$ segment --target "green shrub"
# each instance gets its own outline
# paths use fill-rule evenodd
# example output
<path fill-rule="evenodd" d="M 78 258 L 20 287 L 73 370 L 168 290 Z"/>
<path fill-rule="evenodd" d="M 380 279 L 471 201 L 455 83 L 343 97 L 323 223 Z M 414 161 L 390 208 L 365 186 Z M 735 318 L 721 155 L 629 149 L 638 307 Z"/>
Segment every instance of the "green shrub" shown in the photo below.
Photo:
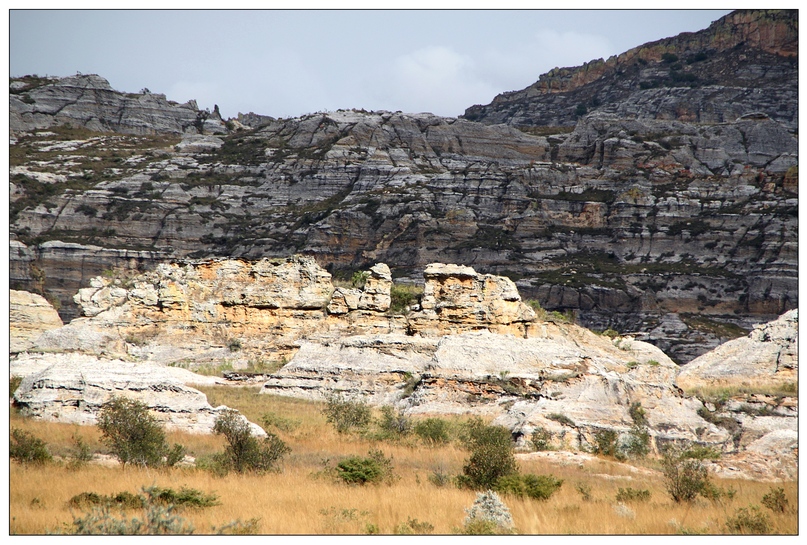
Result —
<path fill-rule="evenodd" d="M 389 312 L 392 314 L 400 314 L 405 312 L 407 308 L 419 302 L 420 298 L 423 293 L 423 286 L 414 286 L 406 284 L 393 284 L 390 291 L 390 296 L 391 300 Z"/>
<path fill-rule="evenodd" d="M 452 481 L 451 475 L 445 472 L 444 472 L 442 468 L 438 468 L 429 475 L 428 479 L 430 483 L 437 487 L 444 487 L 449 485 Z"/>
<path fill-rule="evenodd" d="M 395 534 L 400 535 L 420 535 L 431 534 L 435 528 L 431 523 L 424 521 L 420 522 L 416 519 L 408 518 L 407 522 L 398 525 L 395 530 Z"/>
<path fill-rule="evenodd" d="M 98 419 L 98 427 L 101 431 L 103 441 L 124 466 L 128 463 L 151 467 L 156 467 L 164 465 L 173 466 L 184 456 L 184 448 L 180 445 L 168 446 L 162 426 L 149 413 L 146 405 L 137 401 L 124 398 L 114 398 L 101 409 Z"/>
<path fill-rule="evenodd" d="M 700 445 L 692 445 L 682 453 L 682 457 L 699 460 L 716 460 L 720 458 L 720 453 L 716 448 Z"/>
<path fill-rule="evenodd" d="M 651 496 L 651 492 L 646 489 L 635 489 L 628 487 L 624 489 L 620 487 L 617 492 L 615 500 L 619 503 L 626 502 L 645 502 L 649 500 Z"/>
<path fill-rule="evenodd" d="M 274 434 L 268 433 L 262 440 L 252 435 L 249 422 L 235 410 L 229 408 L 217 418 L 213 429 L 214 433 L 223 435 L 228 443 L 224 453 L 218 455 L 217 459 L 225 473 L 231 469 L 239 473 L 252 472 L 261 472 L 277 470 L 279 461 L 290 451 L 288 446 Z"/>
<path fill-rule="evenodd" d="M 594 453 L 609 456 L 616 457 L 618 453 L 618 435 L 616 431 L 612 430 L 598 430 L 594 435 L 595 444 L 594 447 Z"/>
<path fill-rule="evenodd" d="M 34 464 L 41 465 L 46 463 L 52 461 L 52 457 L 44 441 L 36 437 L 32 434 L 23 430 L 14 428 L 11 432 L 10 442 L 9 446 L 10 450 L 10 458 L 24 464 Z"/>
<path fill-rule="evenodd" d="M 705 491 L 710 483 L 707 469 L 701 461 L 682 457 L 680 453 L 669 450 L 663 453 L 662 464 L 662 472 L 667 490 L 675 502 L 693 502 L 697 496 Z"/>
<path fill-rule="evenodd" d="M 69 529 L 70 533 L 80 535 L 188 535 L 194 533 L 194 526 L 175 514 L 176 508 L 172 505 L 166 505 L 155 498 L 153 494 L 154 489 L 148 487 L 144 492 L 143 502 L 144 510 L 142 518 L 128 518 L 123 512 L 119 518 L 111 513 L 112 506 L 110 502 L 103 502 L 99 504 L 93 504 L 91 511 L 83 516 L 74 515 L 72 524 Z"/>
<path fill-rule="evenodd" d="M 492 489 L 500 477 L 517 473 L 517 469 L 510 431 L 505 427 L 488 425 L 478 418 L 474 418 L 467 423 L 463 440 L 465 445 L 471 452 L 470 458 L 463 468 L 463 475 L 459 476 L 458 485 L 473 489 Z"/>
<path fill-rule="evenodd" d="M 417 422 L 414 427 L 414 432 L 424 442 L 429 445 L 446 444 L 449 440 L 449 423 L 440 418 L 431 417 Z"/>
<path fill-rule="evenodd" d="M 206 494 L 200 490 L 183 487 L 178 491 L 168 488 L 153 487 L 151 492 L 152 500 L 167 505 L 173 505 L 177 507 L 184 507 L 197 509 L 219 505 L 218 498 L 215 494 Z"/>
<path fill-rule="evenodd" d="M 74 435 L 73 440 L 75 447 L 70 453 L 69 457 L 68 468 L 75 469 L 82 467 L 92 460 L 93 456 L 93 453 L 89 446 L 85 443 L 81 437 Z"/>
<path fill-rule="evenodd" d="M 587 484 L 583 483 L 577 483 L 576 489 L 581 495 L 583 501 L 591 501 L 592 498 L 591 493 L 591 486 Z"/>
<path fill-rule="evenodd" d="M 326 405 L 323 411 L 326 417 L 327 422 L 333 424 L 337 432 L 341 434 L 348 433 L 355 429 L 364 429 L 371 421 L 371 412 L 369 407 L 363 402 L 349 399 L 338 393 L 326 397 Z"/>
<path fill-rule="evenodd" d="M 562 486 L 563 480 L 557 479 L 550 475 L 518 474 L 510 474 L 500 477 L 496 482 L 493 489 L 497 492 L 514 496 L 520 498 L 526 496 L 533 499 L 540 500 L 547 500 Z"/>
<path fill-rule="evenodd" d="M 401 411 L 397 410 L 390 406 L 383 406 L 381 409 L 381 416 L 378 422 L 378 426 L 381 431 L 382 437 L 388 439 L 397 439 L 407 436 L 412 430 L 412 423 L 410 418 Z"/>
<path fill-rule="evenodd" d="M 734 533 L 757 535 L 766 534 L 770 533 L 771 529 L 770 521 L 767 515 L 761 512 L 758 506 L 752 506 L 749 508 L 740 508 L 736 510 L 734 516 L 727 519 L 726 524 L 727 531 Z"/>
<path fill-rule="evenodd" d="M 10 379 L 9 387 L 10 399 L 12 399 L 14 394 L 19 387 L 22 381 L 22 376 L 11 376 Z"/>
<path fill-rule="evenodd" d="M 551 443 L 552 433 L 542 427 L 538 427 L 533 432 L 531 436 L 531 443 L 535 451 L 546 451 L 552 449 Z"/>
<path fill-rule="evenodd" d="M 629 414 L 631 418 L 634 423 L 634 425 L 642 427 L 647 426 L 648 424 L 645 411 L 642 407 L 641 402 L 635 402 L 631 404 L 629 410 Z"/>
<path fill-rule="evenodd" d="M 772 487 L 769 492 L 763 496 L 761 501 L 762 505 L 774 512 L 784 513 L 788 505 L 788 501 L 785 495 L 783 487 L 774 489 Z"/>
<path fill-rule="evenodd" d="M 395 477 L 392 465 L 392 458 L 386 458 L 381 450 L 369 451 L 368 457 L 363 457 L 353 456 L 339 462 L 336 467 L 336 475 L 339 480 L 348 484 L 356 484 L 360 485 L 371 484 L 377 484 L 385 482 L 391 482 Z"/>
<path fill-rule="evenodd" d="M 261 421 L 264 428 L 271 428 L 273 427 L 285 432 L 290 432 L 296 429 L 300 425 L 300 421 L 290 418 L 286 418 L 271 412 L 262 414 Z"/>
<path fill-rule="evenodd" d="M 650 449 L 650 444 L 651 438 L 649 432 L 646 427 L 634 425 L 631 430 L 627 442 L 623 448 L 625 455 L 636 458 L 641 458 L 647 455 Z"/>
<path fill-rule="evenodd" d="M 576 427 L 576 424 L 570 418 L 565 415 L 557 413 L 551 413 L 545 417 L 564 425 L 571 427 Z"/>

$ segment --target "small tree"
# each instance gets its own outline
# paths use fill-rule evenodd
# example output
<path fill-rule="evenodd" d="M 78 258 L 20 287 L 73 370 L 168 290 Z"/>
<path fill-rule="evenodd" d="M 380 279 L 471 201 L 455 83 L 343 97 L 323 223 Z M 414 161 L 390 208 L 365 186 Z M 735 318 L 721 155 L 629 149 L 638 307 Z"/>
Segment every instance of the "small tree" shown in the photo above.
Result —
<path fill-rule="evenodd" d="M 249 422 L 233 409 L 228 409 L 219 416 L 214 425 L 214 433 L 223 435 L 228 443 L 224 453 L 218 458 L 225 470 L 232 469 L 239 473 L 251 471 L 260 472 L 276 470 L 278 462 L 290 451 L 289 447 L 275 435 L 270 433 L 261 441 L 256 437 L 252 435 Z"/>
<path fill-rule="evenodd" d="M 98 418 L 98 427 L 102 433 L 102 440 L 124 466 L 129 463 L 152 467 L 164 465 L 173 466 L 184 457 L 184 449 L 180 444 L 170 448 L 166 442 L 164 430 L 157 420 L 149 413 L 146 405 L 135 400 L 115 397 L 103 407 Z"/>
<path fill-rule="evenodd" d="M 507 428 L 485 424 L 482 420 L 477 418 L 470 421 L 467 426 L 464 442 L 471 451 L 471 457 L 463 468 L 463 474 L 458 481 L 460 485 L 474 489 L 493 489 L 497 481 L 500 477 L 517 473 L 517 467 L 513 451 L 513 446 L 510 432 Z"/>
<path fill-rule="evenodd" d="M 334 425 L 339 434 L 347 433 L 354 429 L 358 429 L 365 428 L 371 421 L 371 412 L 369 407 L 363 402 L 349 399 L 338 393 L 326 397 L 326 405 L 323 411 L 326 417 L 327 422 Z"/>
<path fill-rule="evenodd" d="M 663 453 L 662 464 L 662 470 L 667 490 L 675 502 L 693 502 L 697 496 L 708 490 L 710 483 L 707 469 L 700 460 L 690 459 L 671 449 Z"/>

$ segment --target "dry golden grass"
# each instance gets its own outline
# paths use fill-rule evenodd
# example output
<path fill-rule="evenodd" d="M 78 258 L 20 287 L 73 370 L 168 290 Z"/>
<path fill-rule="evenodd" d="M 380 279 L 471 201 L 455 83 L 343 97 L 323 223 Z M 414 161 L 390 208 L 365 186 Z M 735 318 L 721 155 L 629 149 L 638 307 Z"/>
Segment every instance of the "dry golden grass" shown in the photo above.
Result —
<path fill-rule="evenodd" d="M 214 476 L 209 472 L 193 469 L 152 470 L 88 465 L 71 471 L 62 463 L 26 467 L 11 461 L 9 470 L 10 486 L 9 497 L 10 533 L 26 535 L 68 531 L 74 515 L 66 505 L 70 498 L 84 491 L 108 495 L 124 491 L 136 493 L 151 485 L 176 489 L 187 487 L 218 496 L 220 505 L 199 510 L 184 510 L 181 515 L 193 524 L 197 534 L 211 533 L 232 521 L 256 519 L 259 534 L 363 534 L 373 527 L 384 534 L 393 534 L 411 518 L 434 525 L 433 534 L 452 534 L 462 526 L 466 509 L 472 505 L 476 493 L 451 486 L 437 487 L 428 480 L 434 471 L 458 475 L 469 454 L 453 444 L 428 449 L 415 441 L 399 444 L 373 442 L 354 436 L 339 436 L 325 421 L 320 404 L 257 394 L 257 389 L 206 388 L 213 405 L 224 404 L 237 408 L 257 423 L 268 412 L 285 422 L 285 430 L 274 429 L 292 448 L 279 474 Z M 781 515 L 761 507 L 770 520 L 772 534 L 797 534 L 797 482 L 773 483 L 716 480 L 716 485 L 737 490 L 734 498 L 721 503 L 700 499 L 693 505 L 673 503 L 659 474 L 638 473 L 605 458 L 593 465 L 559 465 L 543 459 L 519 460 L 522 472 L 552 474 L 564 480 L 562 488 L 546 502 L 504 496 L 520 534 L 631 534 L 726 533 L 726 521 L 738 508 L 758 505 L 772 486 L 783 487 L 791 508 Z M 389 485 L 351 486 L 337 483 L 321 475 L 325 458 L 334 462 L 347 455 L 364 455 L 373 447 L 392 457 L 398 480 Z M 22 428 L 45 440 L 53 452 L 69 453 L 75 433 L 93 448 L 104 450 L 96 428 L 31 421 L 12 414 L 11 427 Z M 168 441 L 182 443 L 193 455 L 204 455 L 223 450 L 222 438 L 171 433 Z M 619 507 L 615 500 L 618 488 L 650 489 L 651 500 Z M 584 501 L 576 485 L 589 486 L 590 501 Z M 140 514 L 129 511 L 129 518 Z"/>

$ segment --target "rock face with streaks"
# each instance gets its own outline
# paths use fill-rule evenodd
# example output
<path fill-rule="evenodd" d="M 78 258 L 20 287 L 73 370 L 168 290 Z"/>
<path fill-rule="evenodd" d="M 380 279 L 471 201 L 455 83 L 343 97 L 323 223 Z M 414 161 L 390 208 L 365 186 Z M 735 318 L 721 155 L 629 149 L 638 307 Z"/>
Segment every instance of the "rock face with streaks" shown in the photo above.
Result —
<path fill-rule="evenodd" d="M 22 352 L 32 347 L 39 336 L 46 331 L 62 327 L 63 323 L 57 312 L 49 302 L 42 296 L 23 291 L 9 290 L 9 329 L 10 353 Z"/>
<path fill-rule="evenodd" d="M 683 366 L 678 376 L 678 381 L 681 386 L 687 389 L 728 387 L 757 389 L 767 387 L 781 387 L 789 384 L 795 386 L 798 381 L 798 308 L 784 314 L 776 320 L 756 327 L 748 336 L 729 341 Z"/>
<path fill-rule="evenodd" d="M 141 362 L 127 362 L 119 360 L 102 360 L 86 354 L 23 355 L 11 361 L 11 374 L 24 378 L 14 394 L 14 405 L 26 416 L 50 421 L 86 425 L 95 424 L 102 406 L 116 397 L 125 397 L 145 404 L 158 421 L 169 430 L 180 430 L 190 433 L 211 434 L 217 417 L 228 407 L 211 407 L 205 395 L 187 384 L 221 382 L 180 369 Z M 254 424 L 250 424 L 253 435 L 264 436 L 266 431 Z"/>
<path fill-rule="evenodd" d="M 479 273 L 510 277 L 524 298 L 538 301 L 545 310 L 574 313 L 585 327 L 631 333 L 661 348 L 682 364 L 798 306 L 798 106 L 797 11 L 736 11 L 700 32 L 688 33 L 640 46 L 611 59 L 551 71 L 526 90 L 501 95 L 489 106 L 471 108 L 460 120 L 424 114 L 343 110 L 284 119 L 250 113 L 223 123 L 189 105 L 174 105 L 151 93 L 119 94 L 98 77 L 18 78 L 10 82 L 12 130 L 10 154 L 11 286 L 61 301 L 60 314 L 65 322 L 80 315 L 72 296 L 92 278 L 115 268 L 145 272 L 168 260 L 201 260 L 224 255 L 237 259 L 283 258 L 299 253 L 312 256 L 335 277 L 348 277 L 379 262 L 391 264 L 390 276 L 417 282 L 428 264 L 442 262 L 469 264 Z M 382 309 L 383 301 L 359 303 L 354 292 L 342 291 L 332 310 L 337 313 L 369 304 Z M 109 103 L 131 114 L 110 116 Z"/>
<path fill-rule="evenodd" d="M 136 94 L 119 93 L 112 88 L 107 80 L 97 75 L 76 75 L 60 78 L 28 76 L 15 80 L 10 87 L 10 129 L 12 133 L 22 133 L 64 124 L 101 132 L 115 132 L 127 134 L 184 133 L 226 133 L 227 129 L 218 114 L 199 110 L 194 101 L 181 105 L 167 100 L 165 95 L 152 93 L 146 89 Z"/>

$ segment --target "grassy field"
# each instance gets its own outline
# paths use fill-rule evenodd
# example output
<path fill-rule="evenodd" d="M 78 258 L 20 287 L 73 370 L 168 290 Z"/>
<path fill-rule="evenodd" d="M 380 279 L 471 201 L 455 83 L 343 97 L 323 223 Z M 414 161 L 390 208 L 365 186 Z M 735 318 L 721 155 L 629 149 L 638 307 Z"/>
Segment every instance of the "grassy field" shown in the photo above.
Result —
<path fill-rule="evenodd" d="M 429 448 L 413 435 L 396 442 L 371 440 L 365 436 L 337 434 L 321 412 L 322 404 L 257 394 L 258 388 L 210 388 L 203 389 L 213 406 L 224 404 L 238 409 L 254 422 L 273 422 L 266 428 L 276 433 L 292 448 L 278 473 L 217 476 L 207 471 L 186 467 L 159 470 L 89 464 L 74 469 L 59 461 L 39 466 L 10 463 L 9 519 L 11 535 L 70 533 L 73 518 L 82 514 L 67 505 L 72 497 L 86 491 L 110 496 L 123 491 L 139 494 L 144 487 L 189 488 L 217 496 L 218 506 L 181 510 L 179 515 L 194 526 L 195 534 L 213 534 L 235 520 L 254 534 L 391 534 L 412 533 L 453 534 L 461 531 L 467 508 L 472 505 L 477 493 L 450 485 L 438 486 L 432 482 L 434 474 L 460 474 L 469 454 L 455 442 Z M 659 473 L 637 473 L 605 456 L 596 465 L 561 465 L 543 460 L 519 460 L 520 472 L 552 475 L 565 481 L 559 491 L 545 501 L 502 496 L 512 515 L 518 534 L 731 534 L 726 524 L 744 513 L 755 515 L 754 505 L 766 518 L 769 534 L 797 534 L 797 482 L 772 483 L 714 480 L 717 486 L 735 491 L 733 498 L 712 501 L 700 498 L 693 504 L 673 502 Z M 372 449 L 380 449 L 392 462 L 397 479 L 389 484 L 350 486 L 328 477 L 324 469 L 349 455 L 365 456 Z M 10 425 L 44 439 L 53 455 L 68 458 L 77 436 L 94 451 L 104 452 L 100 434 L 95 427 L 47 423 L 26 419 L 12 413 Z M 167 440 L 183 444 L 191 455 L 202 458 L 225 449 L 222 437 L 170 433 Z M 776 513 L 760 505 L 763 495 L 781 486 L 789 502 L 786 512 Z M 615 498 L 620 488 L 648 489 L 650 496 L 648 500 L 618 503 Z M 644 460 L 642 470 L 655 467 L 653 460 Z M 139 516 L 136 510 L 126 516 Z"/>

